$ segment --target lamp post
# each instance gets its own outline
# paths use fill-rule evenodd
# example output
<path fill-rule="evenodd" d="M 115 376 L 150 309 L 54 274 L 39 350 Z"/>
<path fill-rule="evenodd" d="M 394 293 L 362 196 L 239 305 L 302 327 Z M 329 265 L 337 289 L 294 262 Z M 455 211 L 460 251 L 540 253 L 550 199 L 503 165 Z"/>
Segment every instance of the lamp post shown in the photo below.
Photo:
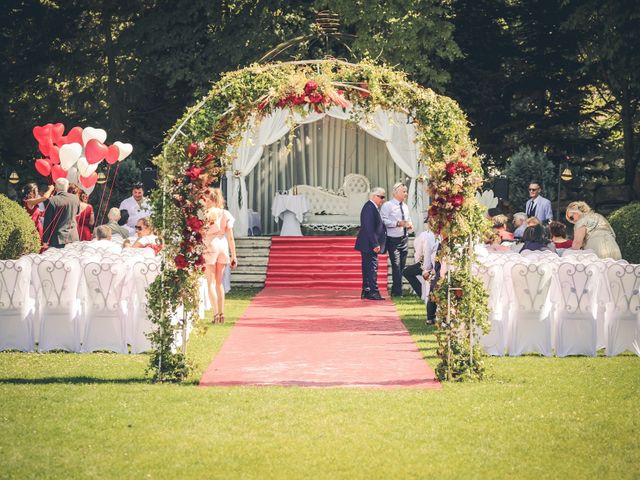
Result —
<path fill-rule="evenodd" d="M 6 179 L 6 183 L 4 185 L 4 192 L 8 198 L 13 198 L 15 195 L 15 191 L 12 187 L 17 184 L 21 180 L 18 174 L 14 169 L 10 174 L 8 169 L 5 165 L 4 174 Z"/>
<path fill-rule="evenodd" d="M 9 183 L 10 183 L 14 185 L 18 183 L 20 179 L 20 178 L 17 172 L 15 171 L 16 170 L 12 171 L 8 178 Z"/>
<path fill-rule="evenodd" d="M 560 206 L 561 186 L 563 181 L 568 182 L 572 180 L 573 176 L 572 172 L 567 163 L 560 162 L 558 166 L 558 186 L 557 201 L 556 220 L 560 222 Z M 570 157 L 566 157 L 567 161 Z"/>

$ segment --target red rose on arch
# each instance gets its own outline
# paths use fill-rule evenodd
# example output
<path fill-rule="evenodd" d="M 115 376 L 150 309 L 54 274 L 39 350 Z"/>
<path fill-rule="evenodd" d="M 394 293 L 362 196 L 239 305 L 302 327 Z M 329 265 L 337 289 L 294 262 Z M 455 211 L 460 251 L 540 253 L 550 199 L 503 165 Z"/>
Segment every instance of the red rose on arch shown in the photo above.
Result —
<path fill-rule="evenodd" d="M 188 263 L 184 255 L 180 254 L 174 258 L 174 262 L 176 266 L 176 268 L 180 269 L 184 269 L 188 267 Z"/>
<path fill-rule="evenodd" d="M 185 172 L 187 177 L 188 177 L 193 181 L 197 179 L 201 174 L 204 170 L 203 168 L 194 166 L 192 166 Z"/>
<path fill-rule="evenodd" d="M 318 88 L 318 83 L 313 80 L 309 80 L 306 84 L 304 88 L 305 94 L 309 95 L 313 92 Z"/>
<path fill-rule="evenodd" d="M 314 92 L 310 94 L 308 94 L 310 103 L 314 104 L 318 104 L 323 102 L 324 98 L 323 95 L 318 92 Z"/>
<path fill-rule="evenodd" d="M 464 200 L 464 197 L 460 194 L 455 194 L 450 200 L 454 207 L 459 207 L 463 204 Z"/>
<path fill-rule="evenodd" d="M 452 163 L 447 163 L 445 167 L 446 172 L 449 177 L 451 177 L 455 175 L 457 171 L 457 169 L 456 164 Z"/>
<path fill-rule="evenodd" d="M 432 204 L 429 209 L 429 211 L 428 213 L 430 217 L 434 217 L 438 215 L 438 208 L 436 205 Z"/>
<path fill-rule="evenodd" d="M 305 103 L 305 95 L 297 95 L 293 97 L 292 101 L 294 105 L 300 105 Z"/>
<path fill-rule="evenodd" d="M 197 217 L 195 216 L 189 216 L 186 220 L 186 224 L 189 229 L 194 232 L 199 232 L 202 228 L 204 224 L 204 222 Z"/>
<path fill-rule="evenodd" d="M 191 143 L 188 147 L 187 152 L 189 157 L 192 157 L 196 155 L 198 151 L 199 148 L 197 143 Z"/>

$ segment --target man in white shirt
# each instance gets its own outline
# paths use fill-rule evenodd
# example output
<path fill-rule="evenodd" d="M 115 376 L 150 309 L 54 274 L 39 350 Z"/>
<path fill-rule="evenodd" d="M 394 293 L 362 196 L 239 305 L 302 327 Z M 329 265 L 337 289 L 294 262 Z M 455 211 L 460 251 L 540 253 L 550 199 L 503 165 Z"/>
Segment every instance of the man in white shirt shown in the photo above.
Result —
<path fill-rule="evenodd" d="M 431 288 L 435 287 L 435 280 L 437 280 L 435 268 L 435 257 L 438 246 L 438 242 L 433 234 L 429 229 L 427 223 L 427 219 L 425 219 L 425 228 L 423 232 L 417 236 L 414 242 L 414 264 L 406 267 L 403 271 L 403 275 L 408 281 L 418 296 L 422 299 L 423 287 L 417 276 L 421 275 L 425 281 L 431 283 Z M 428 299 L 427 306 L 427 321 L 432 323 L 435 322 L 435 317 L 436 305 Z"/>
<path fill-rule="evenodd" d="M 402 296 L 402 273 L 404 269 L 408 252 L 408 233 L 413 230 L 413 226 L 411 222 L 409 210 L 406 200 L 408 196 L 408 189 L 403 183 L 399 182 L 394 185 L 392 191 L 394 197 L 382 205 L 380 213 L 384 226 L 386 227 L 387 235 L 386 245 L 392 269 L 392 283 L 391 296 Z"/>
<path fill-rule="evenodd" d="M 528 188 L 530 198 L 526 203 L 525 210 L 528 218 L 536 216 L 543 225 L 553 220 L 553 215 L 551 202 L 547 199 L 541 196 L 540 197 L 541 188 L 540 184 L 536 182 L 531 182 Z"/>
<path fill-rule="evenodd" d="M 142 183 L 135 183 L 132 188 L 132 196 L 127 198 L 121 202 L 119 209 L 122 210 L 127 210 L 129 217 L 125 226 L 129 232 L 130 236 L 135 235 L 135 227 L 139 219 L 148 217 L 152 214 L 148 200 L 144 195 L 144 188 Z"/>

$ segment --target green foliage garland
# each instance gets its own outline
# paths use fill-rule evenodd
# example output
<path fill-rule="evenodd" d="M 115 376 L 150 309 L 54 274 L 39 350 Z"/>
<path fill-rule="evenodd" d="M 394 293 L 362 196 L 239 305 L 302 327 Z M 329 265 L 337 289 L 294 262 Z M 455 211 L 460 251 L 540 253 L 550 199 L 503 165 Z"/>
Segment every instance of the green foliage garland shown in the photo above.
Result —
<path fill-rule="evenodd" d="M 199 104 L 190 108 L 167 134 L 163 154 L 155 159 L 163 188 L 153 195 L 154 225 L 164 236 L 163 275 L 158 277 L 148 292 L 150 318 L 158 327 L 152 336 L 155 351 L 150 365 L 156 380 L 181 380 L 189 371 L 183 354 L 171 348 L 177 330 L 196 313 L 196 282 L 202 271 L 202 232 L 206 227 L 201 201 L 204 190 L 233 165 L 227 147 L 238 145 L 252 118 L 258 121 L 278 108 L 286 108 L 304 115 L 310 112 L 322 112 L 335 105 L 349 112 L 351 121 L 365 119 L 378 108 L 404 112 L 415 125 L 420 161 L 428 165 L 430 180 L 428 190 L 434 203 L 430 211 L 431 228 L 446 239 L 440 256 L 456 273 L 456 284 L 466 291 L 480 291 L 481 287 L 468 273 L 474 252 L 463 251 L 469 239 L 482 235 L 485 225 L 482 210 L 477 205 L 473 196 L 483 180 L 480 162 L 468 134 L 468 123 L 463 113 L 455 102 L 409 81 L 403 73 L 368 61 L 352 64 L 336 60 L 323 60 L 255 65 L 226 74 Z M 487 302 L 479 293 L 469 296 L 472 300 L 459 302 L 448 323 L 439 322 L 440 355 L 449 373 L 446 377 L 466 378 L 480 376 L 482 368 L 481 353 L 477 351 L 467 368 L 450 369 L 452 356 L 460 359 L 469 352 L 468 326 L 472 317 L 482 329 L 487 313 L 475 302 Z M 182 318 L 172 322 L 182 307 Z M 441 303 L 440 311 L 446 310 L 446 304 Z M 455 344 L 449 340 L 460 337 Z"/>

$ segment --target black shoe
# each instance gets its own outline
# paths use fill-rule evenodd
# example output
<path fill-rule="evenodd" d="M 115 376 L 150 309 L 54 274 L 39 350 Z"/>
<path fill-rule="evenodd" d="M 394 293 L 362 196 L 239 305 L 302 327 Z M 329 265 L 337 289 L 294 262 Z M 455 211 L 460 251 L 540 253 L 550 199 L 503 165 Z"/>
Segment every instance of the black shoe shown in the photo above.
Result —
<path fill-rule="evenodd" d="M 434 318 L 427 318 L 426 323 L 430 325 L 435 325 L 436 321 L 436 319 Z"/>
<path fill-rule="evenodd" d="M 379 292 L 375 292 L 371 293 L 371 292 L 366 295 L 365 294 L 365 299 L 372 300 L 385 300 L 385 298 L 381 296 Z"/>
<path fill-rule="evenodd" d="M 365 299 L 367 294 L 367 291 L 366 290 L 362 290 L 361 293 L 361 297 L 359 298 L 364 299 Z"/>

